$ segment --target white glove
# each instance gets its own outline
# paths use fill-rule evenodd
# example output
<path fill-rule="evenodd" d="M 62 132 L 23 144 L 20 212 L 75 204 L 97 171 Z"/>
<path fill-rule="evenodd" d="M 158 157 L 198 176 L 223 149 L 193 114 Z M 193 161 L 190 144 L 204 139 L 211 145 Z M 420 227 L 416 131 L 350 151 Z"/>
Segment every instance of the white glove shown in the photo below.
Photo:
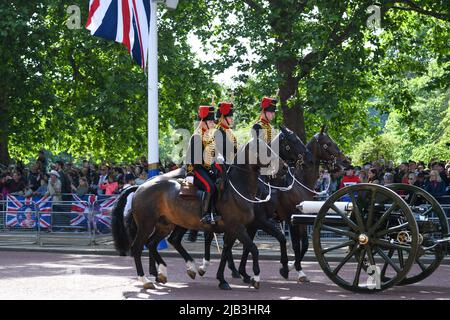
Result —
<path fill-rule="evenodd" d="M 191 184 L 194 184 L 194 177 L 192 176 L 187 176 L 186 179 L 187 182 Z"/>

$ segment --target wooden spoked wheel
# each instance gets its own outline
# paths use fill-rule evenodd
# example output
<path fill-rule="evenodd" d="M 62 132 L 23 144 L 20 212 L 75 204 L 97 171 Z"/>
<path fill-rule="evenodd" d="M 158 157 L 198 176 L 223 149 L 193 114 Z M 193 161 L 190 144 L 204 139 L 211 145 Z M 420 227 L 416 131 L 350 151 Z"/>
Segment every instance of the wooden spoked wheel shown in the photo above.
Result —
<path fill-rule="evenodd" d="M 372 184 L 358 184 L 341 189 L 333 194 L 322 206 L 315 221 L 313 231 L 313 244 L 317 260 L 323 270 L 332 281 L 344 289 L 356 292 L 371 293 L 385 290 L 400 282 L 407 274 L 415 261 L 419 245 L 419 234 L 416 222 L 410 208 L 404 200 L 393 191 L 385 187 Z M 344 199 L 348 199 L 349 203 L 345 209 L 336 204 Z M 401 252 L 400 257 L 395 254 Z M 339 219 L 330 219 L 331 216 Z"/>
<path fill-rule="evenodd" d="M 447 218 L 443 209 L 433 196 L 424 190 L 414 185 L 400 184 L 391 184 L 386 187 L 394 191 L 402 197 L 409 206 L 418 224 L 419 236 L 419 248 L 414 265 L 408 274 L 398 285 L 404 285 L 416 283 L 430 276 L 439 266 L 445 256 L 445 252 L 442 245 L 437 244 L 437 241 L 443 239 L 449 232 Z"/>

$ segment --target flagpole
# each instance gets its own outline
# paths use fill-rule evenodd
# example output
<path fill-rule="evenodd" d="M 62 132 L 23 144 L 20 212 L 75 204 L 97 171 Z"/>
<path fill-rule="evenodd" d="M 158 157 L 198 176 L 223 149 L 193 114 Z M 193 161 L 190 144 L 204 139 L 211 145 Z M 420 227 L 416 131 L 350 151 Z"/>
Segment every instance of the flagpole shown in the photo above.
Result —
<path fill-rule="evenodd" d="M 148 0 L 150 3 L 150 24 L 148 52 L 148 159 L 149 167 L 148 176 L 149 178 L 159 174 L 159 151 L 158 138 L 159 124 L 158 117 L 159 119 L 158 106 L 158 45 L 157 22 L 157 0 Z"/>

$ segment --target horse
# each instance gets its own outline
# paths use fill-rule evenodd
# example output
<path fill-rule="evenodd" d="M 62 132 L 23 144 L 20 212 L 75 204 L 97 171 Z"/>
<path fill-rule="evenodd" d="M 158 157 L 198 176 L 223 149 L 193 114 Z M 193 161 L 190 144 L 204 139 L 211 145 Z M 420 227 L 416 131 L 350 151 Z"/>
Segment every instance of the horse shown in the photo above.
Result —
<path fill-rule="evenodd" d="M 144 284 L 144 288 L 154 288 L 153 280 L 146 277 L 143 270 L 141 258 L 144 244 L 148 243 L 150 264 L 149 269 L 151 275 L 156 276 L 160 273 L 165 274 L 167 265 L 156 251 L 157 243 L 166 236 L 178 225 L 184 228 L 220 233 L 225 232 L 223 253 L 216 277 L 219 281 L 219 288 L 226 290 L 231 289 L 223 274 L 226 260 L 236 239 L 242 242 L 252 254 L 254 277 L 251 281 L 253 287 L 258 288 L 260 284 L 258 254 L 258 249 L 248 235 L 245 227 L 253 220 L 254 216 L 252 199 L 256 196 L 258 174 L 263 165 L 260 160 L 260 155 L 256 153 L 249 142 L 238 153 L 238 159 L 245 159 L 245 164 L 233 164 L 229 165 L 224 176 L 224 185 L 221 198 L 217 205 L 217 209 L 222 218 L 216 225 L 206 225 L 200 222 L 200 212 L 201 204 L 199 200 L 190 200 L 180 197 L 180 183 L 175 179 L 150 180 L 137 188 L 130 188 L 123 191 L 119 197 L 115 207 L 112 212 L 112 228 L 115 247 L 120 252 L 126 252 L 129 248 L 134 258 L 138 276 L 138 280 Z M 123 215 L 127 195 L 135 191 L 130 214 L 128 218 L 126 231 Z M 255 163 L 250 163 L 250 158 L 254 158 L 253 154 L 257 155 Z M 159 273 L 156 269 L 155 262 L 159 263 Z M 272 154 L 269 162 L 273 163 L 274 154 Z M 130 237 L 133 239 L 130 245 Z"/>
<path fill-rule="evenodd" d="M 280 127 L 282 136 L 286 139 L 281 139 L 280 148 L 280 160 L 284 163 L 294 163 L 298 161 L 312 161 L 312 156 L 310 152 L 295 133 L 284 127 Z M 284 254 L 281 259 L 281 263 L 288 269 L 288 260 L 286 248 L 286 240 L 283 234 L 279 232 L 279 230 L 265 219 L 255 219 L 249 226 L 247 229 L 253 230 L 253 228 L 261 229 L 274 236 L 278 239 L 280 243 L 284 243 Z M 192 260 L 189 254 L 182 248 L 181 243 L 184 235 L 187 231 L 187 229 L 177 226 L 168 239 L 168 242 L 172 244 L 180 253 L 187 262 Z M 202 265 L 196 270 L 201 277 L 205 274 L 210 262 L 210 248 L 213 238 L 213 233 L 205 233 L 205 252 Z M 240 275 L 234 264 L 232 255 L 228 255 L 228 266 L 231 272 L 233 278 L 240 278 Z M 188 270 L 188 274 L 194 279 L 192 271 Z M 250 283 L 250 277 L 247 282 Z"/>
<path fill-rule="evenodd" d="M 283 181 L 288 187 L 279 188 L 275 195 L 266 203 L 256 204 L 254 209 L 255 215 L 255 219 L 248 229 L 249 236 L 253 239 L 258 229 L 261 229 L 273 236 L 280 242 L 281 259 L 280 260 L 282 266 L 279 271 L 283 278 L 288 279 L 289 272 L 294 266 L 298 274 L 298 282 L 308 282 L 309 280 L 302 270 L 301 262 L 308 249 L 309 244 L 306 225 L 297 225 L 295 226 L 291 224 L 291 215 L 297 210 L 296 207 L 301 201 L 312 200 L 316 193 L 313 189 L 319 175 L 319 166 L 321 162 L 329 166 L 333 166 L 337 164 L 342 167 L 348 163 L 346 156 L 342 153 L 335 142 L 328 136 L 326 126 L 323 126 L 320 131 L 305 145 L 312 155 L 311 161 L 298 161 L 289 163 L 288 171 L 278 175 L 274 180 Z M 286 241 L 282 232 L 273 226 L 268 220 L 273 217 L 288 224 L 290 232 L 292 245 L 295 255 L 295 261 L 292 267 L 288 266 L 287 258 Z M 242 277 L 244 282 L 248 283 L 250 280 L 245 268 L 248 256 L 248 250 L 244 248 L 238 272 Z M 234 263 L 229 262 L 231 270 L 235 269 Z M 262 188 L 267 187 L 260 184 Z"/>

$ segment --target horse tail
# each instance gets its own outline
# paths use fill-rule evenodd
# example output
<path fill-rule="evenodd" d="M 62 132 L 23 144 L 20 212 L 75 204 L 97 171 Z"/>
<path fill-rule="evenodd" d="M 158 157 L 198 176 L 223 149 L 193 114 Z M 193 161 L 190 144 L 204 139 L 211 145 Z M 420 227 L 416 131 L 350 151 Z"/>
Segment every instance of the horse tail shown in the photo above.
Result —
<path fill-rule="evenodd" d="M 138 186 L 133 186 L 124 190 L 120 195 L 116 203 L 113 208 L 111 215 L 112 219 L 111 224 L 112 234 L 116 250 L 122 255 L 126 255 L 130 247 L 130 239 L 125 227 L 124 218 L 124 210 L 127 200 L 128 195 L 133 192 L 137 190 Z"/>

